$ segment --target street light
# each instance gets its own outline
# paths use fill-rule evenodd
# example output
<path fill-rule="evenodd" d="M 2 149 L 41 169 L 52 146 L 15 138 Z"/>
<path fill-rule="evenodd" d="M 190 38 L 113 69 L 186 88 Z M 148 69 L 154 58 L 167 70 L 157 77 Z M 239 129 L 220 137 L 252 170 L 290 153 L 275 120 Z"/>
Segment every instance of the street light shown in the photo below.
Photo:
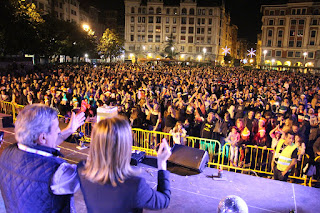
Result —
<path fill-rule="evenodd" d="M 264 65 L 265 63 L 265 58 L 268 51 L 266 50 L 263 51 L 264 57 Z"/>
<path fill-rule="evenodd" d="M 85 60 L 86 63 L 89 55 L 86 53 L 84 54 Z"/>
<path fill-rule="evenodd" d="M 306 52 L 303 53 L 304 59 L 304 67 L 306 66 L 306 62 L 305 64 L 306 58 L 308 53 Z"/>
<path fill-rule="evenodd" d="M 272 59 L 271 61 L 272 63 L 272 67 L 275 62 L 275 59 Z"/>
<path fill-rule="evenodd" d="M 205 56 L 207 49 L 205 48 L 203 48 L 204 58 L 204 62 L 205 60 Z"/>
<path fill-rule="evenodd" d="M 142 49 L 143 47 L 143 51 L 147 50 L 145 49 L 147 48 L 143 45 Z"/>
<path fill-rule="evenodd" d="M 172 57 L 173 59 L 173 55 L 174 47 L 171 47 L 172 53 Z"/>

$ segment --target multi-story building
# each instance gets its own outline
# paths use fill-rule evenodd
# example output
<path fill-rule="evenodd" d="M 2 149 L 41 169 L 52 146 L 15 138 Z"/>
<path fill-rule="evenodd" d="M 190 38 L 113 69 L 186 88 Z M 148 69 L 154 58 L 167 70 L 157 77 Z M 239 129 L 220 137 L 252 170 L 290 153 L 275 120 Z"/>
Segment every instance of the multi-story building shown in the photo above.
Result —
<path fill-rule="evenodd" d="M 52 13 L 53 14 L 59 19 L 67 21 L 74 22 L 80 24 L 80 9 L 79 5 L 80 5 L 79 1 L 75 0 L 27 0 L 27 2 L 32 2 L 39 9 L 42 14 Z"/>
<path fill-rule="evenodd" d="M 234 35 L 233 31 L 228 29 L 233 25 L 230 25 L 230 15 L 225 12 L 223 1 L 211 1 L 181 0 L 176 4 L 177 1 L 149 0 L 145 1 L 137 0 L 125 0 L 125 42 L 126 58 L 132 59 L 143 58 L 160 58 L 165 57 L 164 50 L 168 43 L 168 39 L 172 37 L 173 43 L 173 51 L 178 54 L 175 59 L 190 61 L 223 61 L 222 47 L 228 46 L 231 47 L 232 43 L 231 35 Z"/>
<path fill-rule="evenodd" d="M 289 0 L 288 3 L 269 5 L 261 5 L 262 18 L 261 55 L 261 60 L 262 64 L 292 66 L 320 67 L 320 3 L 306 0 Z"/>

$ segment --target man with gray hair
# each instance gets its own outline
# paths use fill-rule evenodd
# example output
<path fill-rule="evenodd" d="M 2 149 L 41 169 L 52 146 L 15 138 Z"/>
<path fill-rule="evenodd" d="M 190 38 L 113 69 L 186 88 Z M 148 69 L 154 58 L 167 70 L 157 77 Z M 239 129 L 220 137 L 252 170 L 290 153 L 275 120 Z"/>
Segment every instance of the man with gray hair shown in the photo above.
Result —
<path fill-rule="evenodd" d="M 73 194 L 79 187 L 79 183 L 76 177 L 76 165 L 69 164 L 59 157 L 61 154 L 57 147 L 61 143 L 81 126 L 85 122 L 85 117 L 84 113 L 76 114 L 72 113 L 71 119 L 67 127 L 61 131 L 59 127 L 59 123 L 56 110 L 48 106 L 40 104 L 27 105 L 19 114 L 15 126 L 15 136 L 17 143 L 12 145 L 5 149 L 0 157 L 0 187 L 6 208 L 7 212 L 73 212 Z"/>

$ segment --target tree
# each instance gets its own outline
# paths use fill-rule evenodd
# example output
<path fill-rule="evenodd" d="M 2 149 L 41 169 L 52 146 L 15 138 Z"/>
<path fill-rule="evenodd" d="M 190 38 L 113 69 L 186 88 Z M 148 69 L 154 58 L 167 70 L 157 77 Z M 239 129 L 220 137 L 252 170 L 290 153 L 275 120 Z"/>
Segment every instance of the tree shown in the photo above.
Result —
<path fill-rule="evenodd" d="M 124 43 L 123 39 L 120 38 L 118 34 L 114 32 L 114 31 L 107 28 L 104 33 L 99 42 L 98 47 L 98 51 L 100 51 L 102 55 L 103 54 L 105 58 L 109 58 L 111 62 L 112 58 L 114 58 L 118 56 L 122 53 L 124 49 L 123 47 Z"/>

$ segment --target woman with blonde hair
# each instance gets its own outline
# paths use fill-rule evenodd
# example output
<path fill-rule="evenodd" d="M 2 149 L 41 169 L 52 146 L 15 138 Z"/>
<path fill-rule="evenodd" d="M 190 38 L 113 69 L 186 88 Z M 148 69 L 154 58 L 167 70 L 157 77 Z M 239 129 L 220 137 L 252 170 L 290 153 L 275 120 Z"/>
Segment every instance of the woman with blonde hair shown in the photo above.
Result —
<path fill-rule="evenodd" d="M 78 174 L 82 191 L 88 212 L 142 212 L 142 208 L 153 209 L 160 209 L 168 207 L 170 200 L 170 190 L 169 173 L 166 169 L 166 162 L 171 154 L 170 148 L 165 139 L 160 145 L 158 153 L 158 187 L 157 191 L 153 190 L 146 182 L 144 178 L 136 176 L 137 172 L 134 171 L 130 165 L 132 142 L 132 131 L 127 119 L 121 116 L 114 117 L 102 120 L 94 126 L 91 138 L 91 145 L 87 161 L 79 163 L 78 168 Z"/>

